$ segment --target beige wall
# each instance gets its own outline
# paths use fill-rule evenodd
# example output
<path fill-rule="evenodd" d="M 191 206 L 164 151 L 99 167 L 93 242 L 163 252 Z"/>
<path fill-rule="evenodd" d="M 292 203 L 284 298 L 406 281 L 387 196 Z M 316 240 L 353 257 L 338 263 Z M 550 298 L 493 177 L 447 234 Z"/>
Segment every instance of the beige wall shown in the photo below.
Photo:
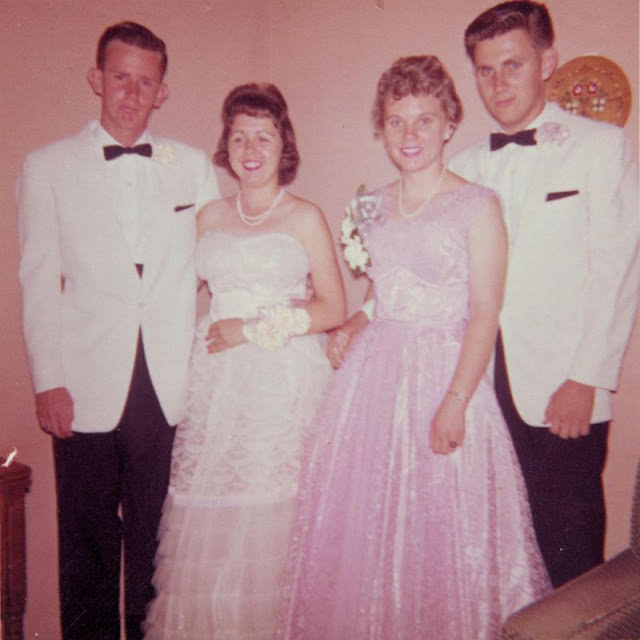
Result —
<path fill-rule="evenodd" d="M 85 79 L 98 35 L 106 25 L 124 19 L 140 20 L 168 42 L 170 99 L 154 117 L 153 129 L 213 151 L 219 131 L 219 109 L 224 95 L 233 85 L 250 80 L 271 80 L 280 86 L 289 102 L 303 160 L 294 191 L 321 204 L 336 231 L 345 204 L 359 183 L 375 186 L 394 176 L 380 144 L 372 139 L 369 112 L 377 76 L 398 56 L 413 53 L 437 53 L 456 79 L 467 115 L 450 148 L 454 151 L 487 131 L 491 124 L 478 101 L 460 37 L 468 21 L 489 4 L 487 0 L 377 0 L 342 0 L 112 0 L 108 2 L 71 0 L 2 0 L 0 34 L 3 141 L 0 188 L 6 230 L 0 235 L 1 287 L 2 293 L 0 347 L 3 384 L 0 389 L 0 455 L 17 445 L 21 460 L 33 467 L 33 488 L 27 499 L 29 597 L 25 638 L 57 639 L 57 622 L 55 502 L 49 440 L 37 430 L 20 329 L 20 299 L 16 276 L 18 258 L 13 190 L 19 162 L 26 151 L 74 131 L 97 114 L 98 104 Z M 546 0 L 555 18 L 561 60 L 596 52 L 618 61 L 632 82 L 635 97 L 638 93 L 638 0 L 618 0 L 607 7 L 599 0 Z M 618 394 L 606 483 L 609 512 L 608 555 L 626 546 L 632 471 L 640 452 L 640 431 L 633 416 L 640 416 L 640 331 L 637 326 Z M 347 275 L 351 306 L 356 302 L 363 285 Z M 638 148 L 637 106 L 627 126 Z M 234 186 L 225 175 L 222 185 L 227 192 Z"/>

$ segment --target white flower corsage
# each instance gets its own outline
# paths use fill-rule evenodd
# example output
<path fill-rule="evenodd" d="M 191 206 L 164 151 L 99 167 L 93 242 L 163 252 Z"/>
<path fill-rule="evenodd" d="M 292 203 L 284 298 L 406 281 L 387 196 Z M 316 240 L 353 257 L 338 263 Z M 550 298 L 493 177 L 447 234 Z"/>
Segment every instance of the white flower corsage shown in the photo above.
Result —
<path fill-rule="evenodd" d="M 282 305 L 272 306 L 261 310 L 259 319 L 251 320 L 244 323 L 242 331 L 247 340 L 266 350 L 276 350 L 283 346 L 291 336 L 305 334 L 309 329 L 311 322 L 310 316 L 306 310 L 301 308 L 292 308 Z"/>
<path fill-rule="evenodd" d="M 153 146 L 153 151 L 152 158 L 162 164 L 167 165 L 172 164 L 176 158 L 175 153 L 173 148 L 170 144 L 164 143 L 160 143 Z"/>
<path fill-rule="evenodd" d="M 570 132 L 568 127 L 563 124 L 552 122 L 545 122 L 537 129 L 536 136 L 536 141 L 540 144 L 554 144 L 561 147 L 569 137 Z"/>
<path fill-rule="evenodd" d="M 370 263 L 369 255 L 365 246 L 366 234 L 368 228 L 371 223 L 380 218 L 380 211 L 381 197 L 379 193 L 367 193 L 362 184 L 357 191 L 357 195 L 346 208 L 346 214 L 341 225 L 341 242 L 344 246 L 344 257 L 352 270 L 364 272 L 366 267 Z"/>

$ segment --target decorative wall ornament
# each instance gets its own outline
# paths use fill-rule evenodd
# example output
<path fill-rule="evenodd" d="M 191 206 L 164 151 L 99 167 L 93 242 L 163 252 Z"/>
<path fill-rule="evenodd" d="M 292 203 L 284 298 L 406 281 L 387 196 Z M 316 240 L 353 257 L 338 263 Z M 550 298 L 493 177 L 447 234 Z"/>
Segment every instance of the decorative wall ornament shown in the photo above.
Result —
<path fill-rule="evenodd" d="M 584 116 L 613 123 L 623 127 L 629 116 L 631 105 L 631 87 L 625 74 L 619 66 L 608 58 L 596 55 L 588 55 L 575 58 L 562 65 L 556 70 L 547 83 L 547 98 L 557 103 L 565 110 Z"/>

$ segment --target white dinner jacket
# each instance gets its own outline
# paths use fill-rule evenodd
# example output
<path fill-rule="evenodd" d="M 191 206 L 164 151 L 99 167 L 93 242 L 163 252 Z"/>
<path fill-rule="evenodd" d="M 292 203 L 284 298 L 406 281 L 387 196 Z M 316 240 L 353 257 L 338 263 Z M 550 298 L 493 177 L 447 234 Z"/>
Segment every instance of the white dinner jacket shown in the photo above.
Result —
<path fill-rule="evenodd" d="M 500 322 L 509 379 L 516 407 L 525 423 L 541 426 L 550 395 L 568 378 L 596 387 L 592 424 L 611 418 L 610 392 L 617 388 L 620 364 L 633 322 L 638 295 L 638 238 L 639 226 L 637 173 L 629 140 L 622 128 L 569 114 L 554 103 L 548 103 L 538 118 L 530 126 L 537 129 L 537 146 L 522 147 L 512 143 L 498 151 L 490 151 L 488 138 L 452 157 L 450 168 L 470 180 L 477 181 L 496 190 L 502 198 L 509 239 L 509 263 L 504 303 Z"/>
<path fill-rule="evenodd" d="M 84 432 L 102 432 L 114 429 L 124 408 L 132 372 L 138 334 L 141 328 L 151 379 L 168 423 L 177 423 L 185 397 L 188 362 L 195 321 L 196 281 L 193 263 L 196 212 L 203 204 L 219 196 L 215 172 L 205 153 L 175 141 L 149 136 L 154 149 L 152 158 L 139 160 L 152 163 L 153 188 L 147 204 L 154 223 L 146 230 L 147 246 L 143 276 L 139 277 L 115 209 L 117 199 L 99 140 L 105 136 L 98 122 L 92 122 L 76 135 L 60 140 L 27 155 L 18 183 L 19 227 L 21 254 L 19 273 L 23 294 L 23 319 L 25 340 L 35 392 L 66 386 L 74 402 L 73 430 Z"/>

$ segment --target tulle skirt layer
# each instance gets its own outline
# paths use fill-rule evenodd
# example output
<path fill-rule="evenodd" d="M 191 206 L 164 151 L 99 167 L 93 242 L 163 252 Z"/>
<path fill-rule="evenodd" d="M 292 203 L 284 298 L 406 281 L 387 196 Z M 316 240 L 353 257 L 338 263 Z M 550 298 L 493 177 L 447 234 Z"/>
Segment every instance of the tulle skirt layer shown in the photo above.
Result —
<path fill-rule="evenodd" d="M 160 591 L 149 613 L 147 637 L 153 639 L 159 638 L 192 640 L 213 638 L 228 639 L 272 639 L 276 624 L 279 599 L 283 585 L 283 577 L 293 504 L 292 500 L 266 505 L 212 507 L 200 505 L 182 504 L 169 497 L 161 532 L 161 545 L 158 552 L 159 561 L 155 579 Z"/>

